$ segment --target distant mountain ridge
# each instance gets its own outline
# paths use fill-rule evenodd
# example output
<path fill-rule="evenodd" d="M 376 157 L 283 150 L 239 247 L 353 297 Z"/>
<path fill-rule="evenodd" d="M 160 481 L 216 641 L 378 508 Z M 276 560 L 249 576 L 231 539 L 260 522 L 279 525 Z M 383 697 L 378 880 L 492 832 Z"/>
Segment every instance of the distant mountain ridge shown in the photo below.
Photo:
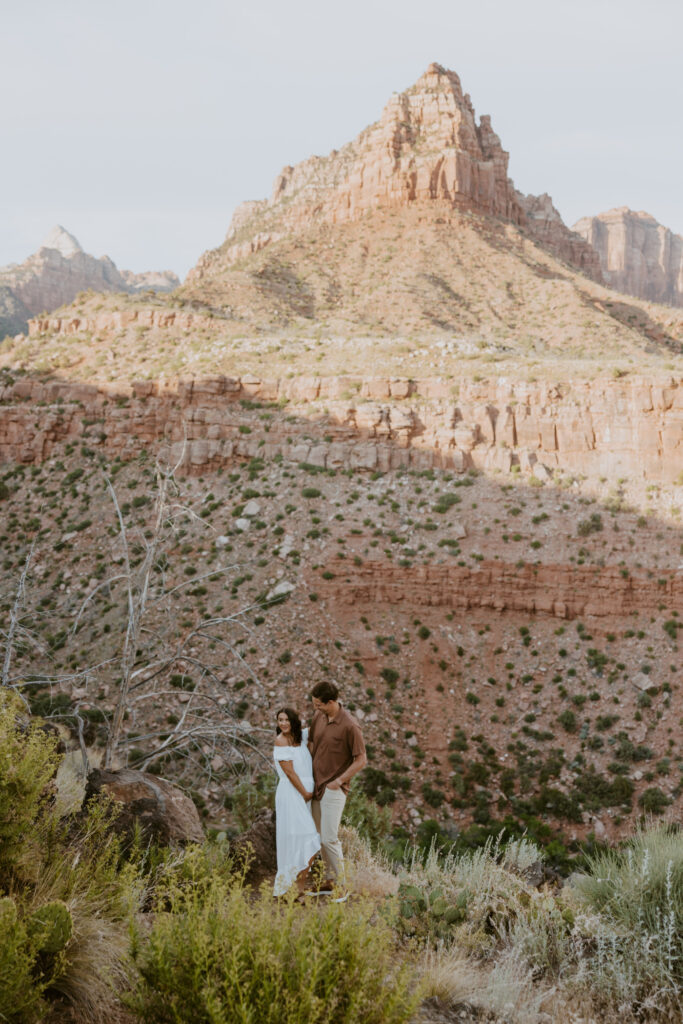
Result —
<path fill-rule="evenodd" d="M 683 237 L 671 231 L 646 212 L 635 212 L 626 207 L 620 207 L 578 221 L 573 228 L 598 254 L 604 278 L 609 286 L 625 293 L 660 303 L 683 307 Z"/>
<path fill-rule="evenodd" d="M 130 271 L 120 271 L 109 257 L 96 258 L 84 252 L 76 238 L 58 224 L 49 233 L 37 251 L 20 264 L 13 264 L 0 269 L 0 337 L 26 332 L 29 318 L 44 311 L 49 312 L 73 301 L 79 292 L 89 290 L 100 292 L 124 292 L 133 293 L 148 290 L 170 292 L 179 286 L 180 281 L 172 271 L 153 271 L 136 274 Z"/>

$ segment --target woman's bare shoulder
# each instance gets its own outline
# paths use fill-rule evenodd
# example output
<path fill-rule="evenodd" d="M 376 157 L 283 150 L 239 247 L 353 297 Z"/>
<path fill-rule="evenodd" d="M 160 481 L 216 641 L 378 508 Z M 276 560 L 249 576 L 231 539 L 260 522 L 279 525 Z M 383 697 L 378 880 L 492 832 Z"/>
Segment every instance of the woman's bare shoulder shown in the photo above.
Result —
<path fill-rule="evenodd" d="M 288 745 L 286 738 L 282 734 L 278 734 L 275 739 L 275 746 L 284 747 Z"/>

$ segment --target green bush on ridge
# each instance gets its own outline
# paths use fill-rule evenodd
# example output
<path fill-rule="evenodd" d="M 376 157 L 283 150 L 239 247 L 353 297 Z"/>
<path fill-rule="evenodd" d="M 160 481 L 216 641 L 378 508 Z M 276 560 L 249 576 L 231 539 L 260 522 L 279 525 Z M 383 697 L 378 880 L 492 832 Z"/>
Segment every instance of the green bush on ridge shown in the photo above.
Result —
<path fill-rule="evenodd" d="M 275 904 L 268 885 L 257 896 L 242 887 L 240 880 L 213 877 L 205 889 L 177 886 L 169 877 L 162 898 L 166 912 L 158 915 L 149 933 L 139 928 L 134 941 L 133 954 L 139 974 L 139 985 L 126 1002 L 147 1024 L 253 1024 L 407 1024 L 420 1001 L 408 967 L 394 959 L 392 928 L 369 903 L 331 904 L 304 912 L 291 900 Z"/>
<path fill-rule="evenodd" d="M 52 999 L 61 998 L 70 1004 L 78 1020 L 110 1020 L 118 1000 L 112 984 L 124 984 L 128 942 L 127 923 L 130 908 L 137 903 L 140 887 L 134 865 L 121 863 L 119 843 L 111 836 L 112 810 L 103 802 L 93 802 L 86 813 L 59 818 L 55 805 L 53 777 L 57 768 L 56 739 L 27 717 L 23 705 L 11 691 L 0 691 L 0 1020 L 21 1024 L 43 1020 Z"/>

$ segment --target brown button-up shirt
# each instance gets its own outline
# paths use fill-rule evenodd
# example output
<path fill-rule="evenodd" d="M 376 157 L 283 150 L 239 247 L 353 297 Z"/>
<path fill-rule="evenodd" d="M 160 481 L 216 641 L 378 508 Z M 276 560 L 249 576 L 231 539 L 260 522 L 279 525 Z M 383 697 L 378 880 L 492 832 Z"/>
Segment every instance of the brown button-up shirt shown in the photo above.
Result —
<path fill-rule="evenodd" d="M 357 757 L 365 754 L 365 746 L 359 723 L 350 713 L 341 706 L 337 716 L 330 722 L 324 712 L 316 711 L 309 730 L 309 747 L 312 755 L 314 780 L 314 798 L 320 800 L 328 783 L 341 776 Z M 349 782 L 342 784 L 343 793 L 349 794 Z"/>

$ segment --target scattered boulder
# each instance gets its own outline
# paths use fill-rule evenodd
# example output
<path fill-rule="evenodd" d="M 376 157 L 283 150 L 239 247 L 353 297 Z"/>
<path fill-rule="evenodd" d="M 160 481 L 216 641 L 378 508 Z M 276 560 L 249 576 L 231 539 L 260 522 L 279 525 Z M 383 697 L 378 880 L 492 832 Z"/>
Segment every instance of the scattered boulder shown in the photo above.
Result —
<path fill-rule="evenodd" d="M 231 842 L 231 852 L 236 859 L 237 864 L 245 867 L 245 880 L 251 883 L 257 883 L 277 872 L 276 837 L 276 825 L 275 812 L 271 809 L 264 809 L 256 816 L 249 829 L 244 832 Z"/>
<path fill-rule="evenodd" d="M 146 836 L 165 845 L 203 842 L 204 834 L 198 812 L 193 802 L 180 788 L 168 781 L 150 773 L 128 769 L 113 771 L 94 769 L 88 777 L 84 799 L 84 806 L 92 797 L 102 794 L 108 796 L 122 808 L 114 826 L 118 834 L 130 834 L 138 822 Z"/>
<path fill-rule="evenodd" d="M 283 580 L 271 589 L 266 596 L 266 601 L 271 602 L 277 600 L 278 598 L 283 599 L 295 589 L 295 585 L 288 581 Z"/>
<path fill-rule="evenodd" d="M 466 528 L 462 522 L 458 520 L 453 520 L 450 524 L 450 531 L 454 539 L 463 539 L 468 536 Z"/>
<path fill-rule="evenodd" d="M 658 688 L 656 683 L 646 673 L 638 672 L 632 679 L 633 686 L 638 690 L 642 692 L 656 692 Z"/>

